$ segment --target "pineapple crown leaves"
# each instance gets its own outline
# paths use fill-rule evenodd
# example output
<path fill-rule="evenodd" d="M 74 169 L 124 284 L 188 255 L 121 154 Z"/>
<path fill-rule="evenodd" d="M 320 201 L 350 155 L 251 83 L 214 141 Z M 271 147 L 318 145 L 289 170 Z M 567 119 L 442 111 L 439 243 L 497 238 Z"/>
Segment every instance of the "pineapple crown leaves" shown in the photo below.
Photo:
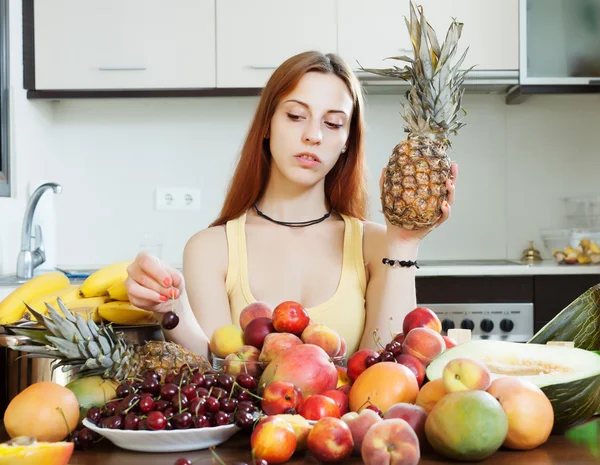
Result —
<path fill-rule="evenodd" d="M 51 305 L 46 303 L 49 318 L 25 304 L 30 312 L 44 328 L 44 332 L 28 329 L 14 329 L 14 333 L 30 337 L 32 343 L 25 345 L 10 345 L 11 349 L 26 352 L 25 358 L 48 358 L 53 359 L 57 362 L 51 370 L 61 367 L 63 371 L 73 370 L 83 376 L 101 375 L 105 377 L 112 377 L 121 364 L 128 361 L 128 348 L 121 338 L 117 336 L 111 327 L 103 324 L 99 327 L 91 318 L 87 321 L 79 314 L 73 315 L 59 297 L 56 301 L 64 317 Z"/>
<path fill-rule="evenodd" d="M 463 84 L 467 74 L 473 67 L 466 70 L 460 70 L 468 52 L 468 47 L 457 61 L 452 66 L 451 62 L 458 50 L 458 43 L 464 26 L 453 18 L 444 41 L 440 47 L 435 31 L 426 19 L 421 6 L 417 8 L 410 1 L 410 19 L 404 18 L 410 36 L 414 52 L 414 59 L 406 56 L 387 57 L 386 59 L 396 60 L 409 63 L 403 67 L 395 66 L 385 69 L 371 69 L 362 67 L 359 62 L 360 70 L 379 75 L 402 79 L 412 84 L 405 96 L 407 100 L 403 109 L 403 118 L 406 123 L 406 131 L 416 136 L 441 138 L 447 143 L 449 133 L 455 134 L 464 125 L 458 117 L 462 110 L 463 117 L 466 113 L 462 108 L 462 100 L 464 92 Z"/>

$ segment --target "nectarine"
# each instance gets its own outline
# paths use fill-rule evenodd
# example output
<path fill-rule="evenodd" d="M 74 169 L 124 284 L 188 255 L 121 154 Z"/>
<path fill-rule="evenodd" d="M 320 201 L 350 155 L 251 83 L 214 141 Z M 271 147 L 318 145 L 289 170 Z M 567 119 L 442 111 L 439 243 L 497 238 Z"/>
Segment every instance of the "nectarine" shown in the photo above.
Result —
<path fill-rule="evenodd" d="M 285 301 L 276 306 L 273 312 L 272 318 L 274 327 L 277 332 L 285 332 L 300 336 L 310 322 L 310 318 L 308 313 L 302 305 L 297 302 L 291 301 Z"/>
<path fill-rule="evenodd" d="M 441 322 L 436 314 L 430 309 L 426 307 L 417 307 L 406 315 L 403 321 L 403 332 L 406 336 L 413 329 L 421 327 L 426 327 L 440 333 L 442 329 Z"/>
<path fill-rule="evenodd" d="M 445 350 L 445 343 L 441 335 L 437 332 L 429 328 L 423 327 L 418 327 L 407 333 L 402 347 L 403 353 L 412 355 L 416 357 L 427 367 L 431 361 Z"/>
<path fill-rule="evenodd" d="M 273 311 L 268 303 L 261 301 L 256 301 L 246 306 L 241 312 L 239 318 L 240 327 L 244 332 L 249 322 L 256 318 L 265 317 L 272 318 Z"/>
<path fill-rule="evenodd" d="M 277 416 L 269 416 L 259 421 L 251 435 L 251 449 L 253 454 L 256 458 L 265 460 L 270 464 L 276 464 L 283 463 L 290 459 L 295 452 L 297 444 L 296 435 L 292 426 L 289 422 Z"/>
<path fill-rule="evenodd" d="M 308 436 L 308 450 L 319 460 L 323 462 L 341 462 L 350 456 L 354 447 L 351 431 L 346 423 L 337 418 L 326 417 L 328 418 L 321 418 L 313 427 Z"/>
<path fill-rule="evenodd" d="M 369 429 L 376 423 L 382 421 L 381 416 L 374 411 L 369 409 L 363 409 L 360 413 L 354 412 L 349 412 L 342 416 L 341 420 L 345 422 L 349 427 L 354 441 L 354 454 L 359 456 L 361 452 L 361 448 L 364 437 Z"/>
<path fill-rule="evenodd" d="M 382 464 L 397 465 L 418 465 L 420 458 L 420 447 L 418 438 L 415 432 L 405 420 L 397 418 L 380 421 L 372 426 L 365 435 L 361 448 L 361 455 L 363 460 L 366 465 L 378 465 Z"/>
<path fill-rule="evenodd" d="M 469 357 L 461 357 L 450 360 L 445 366 L 442 377 L 444 381 L 444 386 L 448 392 L 454 392 L 474 390 L 480 390 L 485 391 L 490 387 L 491 381 L 491 373 L 485 364 L 479 360 Z"/>

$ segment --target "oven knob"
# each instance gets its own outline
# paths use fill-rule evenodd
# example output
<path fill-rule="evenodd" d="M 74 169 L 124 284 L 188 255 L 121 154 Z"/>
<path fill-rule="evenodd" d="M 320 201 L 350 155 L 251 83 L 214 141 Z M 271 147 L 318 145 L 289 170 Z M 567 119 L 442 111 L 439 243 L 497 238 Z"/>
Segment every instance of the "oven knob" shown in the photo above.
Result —
<path fill-rule="evenodd" d="M 483 319 L 480 324 L 480 325 L 481 330 L 488 333 L 492 331 L 494 327 L 494 324 L 492 320 L 488 319 Z"/>
<path fill-rule="evenodd" d="M 464 329 L 473 330 L 475 326 L 473 321 L 469 319 L 466 319 L 461 322 L 461 328 Z"/>
<path fill-rule="evenodd" d="M 511 332 L 514 327 L 514 323 L 509 319 L 502 319 L 500 323 L 500 329 L 505 332 Z"/>
<path fill-rule="evenodd" d="M 455 325 L 453 321 L 448 319 L 444 319 L 442 322 L 442 329 L 445 333 L 446 332 L 450 329 L 454 329 L 455 327 Z"/>

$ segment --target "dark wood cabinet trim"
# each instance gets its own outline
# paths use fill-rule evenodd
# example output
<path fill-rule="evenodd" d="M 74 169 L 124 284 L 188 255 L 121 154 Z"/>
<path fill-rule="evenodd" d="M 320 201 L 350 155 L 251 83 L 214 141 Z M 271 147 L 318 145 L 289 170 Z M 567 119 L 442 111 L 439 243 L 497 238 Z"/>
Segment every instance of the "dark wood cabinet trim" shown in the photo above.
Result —
<path fill-rule="evenodd" d="M 22 15 L 23 27 L 22 31 L 23 49 L 23 83 L 24 89 L 29 90 L 35 89 L 35 39 L 34 16 L 34 0 L 23 0 L 22 7 Z"/>
<path fill-rule="evenodd" d="M 28 90 L 27 95 L 27 99 L 85 99 L 108 98 L 141 98 L 164 97 L 252 97 L 259 96 L 263 89 L 261 88 L 200 88 L 196 89 L 132 89 L 120 90 L 116 89 L 102 90 Z"/>

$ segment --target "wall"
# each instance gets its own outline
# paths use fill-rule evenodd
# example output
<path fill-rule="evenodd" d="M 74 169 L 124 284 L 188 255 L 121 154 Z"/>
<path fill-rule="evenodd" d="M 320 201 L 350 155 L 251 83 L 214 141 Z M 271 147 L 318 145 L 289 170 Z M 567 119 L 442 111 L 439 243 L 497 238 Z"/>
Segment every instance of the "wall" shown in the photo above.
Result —
<path fill-rule="evenodd" d="M 13 1 L 11 15 L 14 198 L 0 200 L 0 273 L 13 273 L 19 248 L 21 223 L 30 186 L 49 179 L 61 183 L 65 189 L 61 195 L 46 194 L 44 201 L 48 208 L 52 206 L 57 232 L 55 260 L 60 266 L 96 266 L 135 256 L 145 232 L 164 232 L 164 259 L 178 266 L 186 240 L 196 231 L 207 226 L 217 214 L 240 147 L 258 99 L 254 98 L 217 98 L 44 101 L 28 101 L 22 88 L 20 12 L 17 2 Z M 539 229 L 563 226 L 563 196 L 600 193 L 597 175 L 600 170 L 600 155 L 596 138 L 599 123 L 597 95 L 535 97 L 520 106 L 506 106 L 502 95 L 467 95 L 464 101 L 467 125 L 454 140 L 452 156 L 459 164 L 458 193 L 450 221 L 429 235 L 421 249 L 421 259 L 517 258 L 532 238 L 540 249 Z M 371 172 L 370 184 L 372 220 L 381 221 L 377 188 L 379 174 L 395 144 L 404 137 L 400 114 L 400 96 L 367 96 L 367 157 Z M 202 189 L 202 210 L 191 214 L 154 210 L 154 191 L 158 186 L 194 186 Z"/>

